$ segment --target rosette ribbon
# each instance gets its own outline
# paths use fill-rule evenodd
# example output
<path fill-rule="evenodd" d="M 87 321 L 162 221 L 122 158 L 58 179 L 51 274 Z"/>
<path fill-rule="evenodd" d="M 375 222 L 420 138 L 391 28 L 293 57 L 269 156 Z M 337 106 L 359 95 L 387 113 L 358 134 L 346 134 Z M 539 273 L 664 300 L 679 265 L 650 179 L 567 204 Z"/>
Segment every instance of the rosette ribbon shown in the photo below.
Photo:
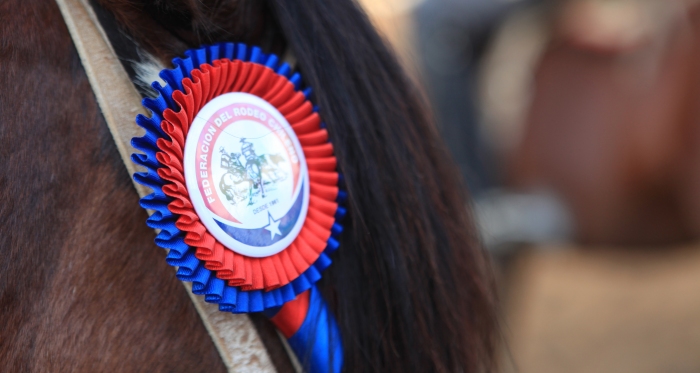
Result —
<path fill-rule="evenodd" d="M 177 269 L 176 275 L 180 280 L 192 282 L 192 293 L 203 296 L 206 302 L 218 304 L 220 311 L 237 313 L 264 312 L 288 339 L 291 347 L 308 372 L 339 372 L 342 366 L 342 347 L 337 324 L 315 285 L 331 262 L 330 256 L 339 246 L 337 238 L 343 229 L 340 222 L 346 211 L 343 206 L 347 194 L 342 188 L 342 176 L 337 171 L 333 148 L 317 108 L 310 101 L 311 88 L 303 88 L 301 76 L 272 54 L 265 54 L 260 48 L 238 43 L 222 43 L 184 52 L 186 57 L 173 59 L 174 68 L 161 71 L 160 76 L 166 84 L 152 83 L 158 96 L 142 100 L 151 117 L 138 115 L 135 122 L 146 131 L 144 136 L 132 139 L 132 146 L 141 152 L 132 155 L 132 160 L 146 170 L 133 175 L 136 181 L 152 189 L 153 193 L 141 199 L 140 206 L 153 212 L 146 222 L 149 227 L 159 230 L 155 240 L 156 244 L 167 250 L 166 262 Z M 215 98 L 231 92 L 245 93 L 258 97 L 273 106 L 288 122 L 302 149 L 308 172 L 308 208 L 303 224 L 292 242 L 281 251 L 264 257 L 243 255 L 224 245 L 211 234 L 196 212 L 186 183 L 184 157 L 187 134 L 201 109 Z"/>

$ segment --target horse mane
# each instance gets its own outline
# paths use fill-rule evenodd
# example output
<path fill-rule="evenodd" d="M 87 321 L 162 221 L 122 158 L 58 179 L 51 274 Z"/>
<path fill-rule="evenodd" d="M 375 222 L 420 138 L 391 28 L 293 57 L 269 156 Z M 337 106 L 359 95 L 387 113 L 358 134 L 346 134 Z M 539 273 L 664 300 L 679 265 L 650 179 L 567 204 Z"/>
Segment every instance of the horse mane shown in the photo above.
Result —
<path fill-rule="evenodd" d="M 497 339 L 493 280 L 485 252 L 481 249 L 470 217 L 464 188 L 419 94 L 357 4 L 350 0 L 305 0 L 293 3 L 282 0 L 195 1 L 97 0 L 130 39 L 162 62 L 196 46 L 221 41 L 238 41 L 261 45 L 266 51 L 281 54 L 291 50 L 327 125 L 348 190 L 348 211 L 340 249 L 320 285 L 339 322 L 343 338 L 346 371 L 453 371 L 476 372 L 493 369 Z M 0 314 L 10 327 L 0 339 L 0 359 L 14 370 L 96 370 L 221 371 L 223 367 L 190 302 L 152 242 L 153 234 L 144 224 L 145 217 L 93 97 L 89 85 L 55 4 L 16 1 L 4 3 L 0 50 L 0 111 L 4 124 L 0 129 L 2 211 L 0 218 L 4 234 L 0 237 L 5 253 L 0 261 Z"/>

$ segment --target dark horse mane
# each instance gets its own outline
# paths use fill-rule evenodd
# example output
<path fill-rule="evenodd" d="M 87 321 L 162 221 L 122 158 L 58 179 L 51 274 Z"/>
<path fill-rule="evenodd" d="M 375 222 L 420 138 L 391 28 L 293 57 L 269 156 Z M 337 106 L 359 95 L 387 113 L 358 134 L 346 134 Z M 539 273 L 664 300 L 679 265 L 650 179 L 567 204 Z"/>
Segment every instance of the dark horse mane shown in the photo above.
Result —
<path fill-rule="evenodd" d="M 124 35 L 163 62 L 194 46 L 221 41 L 239 41 L 263 46 L 267 51 L 283 54 L 291 49 L 329 129 L 349 195 L 349 211 L 340 249 L 320 285 L 338 319 L 344 343 L 346 371 L 419 372 L 479 372 L 493 369 L 497 338 L 491 273 L 468 213 L 464 189 L 419 95 L 357 4 L 349 0 L 283 0 L 191 1 L 99 0 L 101 7 L 112 15 Z M 0 131 L 0 315 L 3 325 L 0 334 L 0 367 L 5 371 L 221 371 L 225 370 L 190 301 L 153 242 L 154 233 L 143 224 L 146 218 L 92 93 L 91 88 L 56 5 L 51 0 L 9 0 L 0 4 Z"/>

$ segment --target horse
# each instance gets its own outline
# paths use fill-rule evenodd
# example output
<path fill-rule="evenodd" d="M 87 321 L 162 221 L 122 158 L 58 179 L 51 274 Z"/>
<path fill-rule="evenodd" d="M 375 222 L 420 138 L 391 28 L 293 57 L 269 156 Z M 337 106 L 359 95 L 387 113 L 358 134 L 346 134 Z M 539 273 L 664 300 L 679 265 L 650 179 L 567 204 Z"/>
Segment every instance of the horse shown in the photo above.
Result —
<path fill-rule="evenodd" d="M 252 204 L 252 195 L 253 181 L 247 177 L 247 171 L 239 159 L 241 153 L 234 153 L 226 154 L 224 147 L 220 148 L 221 158 L 221 167 L 228 171 L 220 178 L 219 187 L 229 201 L 234 205 L 245 199 L 245 192 L 248 192 Z"/>
<path fill-rule="evenodd" d="M 263 177 L 270 181 L 268 182 L 275 183 L 280 182 L 285 180 L 287 176 L 286 172 L 280 170 L 278 166 L 280 163 L 285 161 L 281 155 L 277 154 L 267 154 L 260 157 L 260 161 L 262 168 Z"/>
<path fill-rule="evenodd" d="M 92 3 L 125 66 L 137 86 L 143 86 L 139 73 L 150 60 L 167 67 L 170 59 L 200 44 L 224 41 L 246 42 L 280 55 L 292 53 L 309 86 L 314 88 L 313 100 L 320 108 L 333 142 L 348 195 L 348 213 L 340 247 L 319 286 L 338 321 L 344 345 L 345 371 L 420 372 L 482 372 L 495 368 L 495 349 L 499 342 L 493 279 L 488 258 L 479 244 L 468 208 L 468 197 L 419 93 L 357 4 L 350 0 L 196 0 L 97 0 Z M 5 0 L 0 5 L 0 239 L 3 256 L 0 260 L 0 368 L 5 372 L 150 371 L 222 372 L 226 370 L 194 307 L 153 242 L 154 232 L 144 225 L 146 217 L 103 118 L 57 5 L 51 0 Z M 269 324 L 260 315 L 252 315 L 278 371 L 293 369 Z"/>
<path fill-rule="evenodd" d="M 221 190 L 232 204 L 236 204 L 241 200 L 245 200 L 246 194 L 248 191 L 252 200 L 252 195 L 251 191 L 253 187 L 253 183 L 242 174 L 234 172 L 227 172 L 222 177 L 219 186 Z"/>

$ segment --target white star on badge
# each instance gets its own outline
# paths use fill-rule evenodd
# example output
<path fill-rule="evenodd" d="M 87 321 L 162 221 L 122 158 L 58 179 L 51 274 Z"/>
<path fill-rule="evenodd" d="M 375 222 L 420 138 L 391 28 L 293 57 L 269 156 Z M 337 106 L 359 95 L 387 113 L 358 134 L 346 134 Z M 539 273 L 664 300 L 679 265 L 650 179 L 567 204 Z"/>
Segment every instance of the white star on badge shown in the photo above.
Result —
<path fill-rule="evenodd" d="M 272 217 L 270 213 L 268 211 L 268 225 L 267 225 L 262 228 L 270 232 L 271 237 L 270 240 L 274 239 L 275 235 L 282 235 L 280 229 L 279 231 L 280 220 L 275 221 Z"/>

